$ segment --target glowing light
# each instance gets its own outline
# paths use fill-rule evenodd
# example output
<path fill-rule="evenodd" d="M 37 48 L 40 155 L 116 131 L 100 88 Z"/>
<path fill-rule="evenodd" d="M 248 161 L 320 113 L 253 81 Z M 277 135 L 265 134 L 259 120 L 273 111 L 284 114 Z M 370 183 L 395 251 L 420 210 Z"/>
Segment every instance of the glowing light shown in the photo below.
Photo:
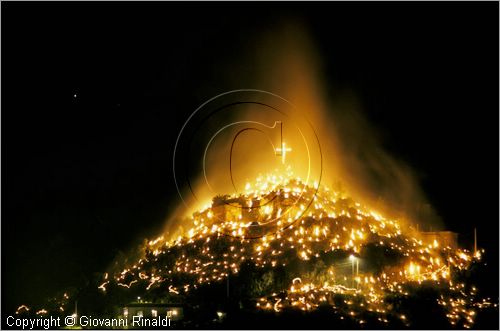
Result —
<path fill-rule="evenodd" d="M 28 311 L 30 310 L 28 306 L 24 305 L 22 305 L 18 307 L 16 311 L 16 314 L 20 314 L 23 311 Z"/>
<path fill-rule="evenodd" d="M 477 310 L 491 305 L 490 300 L 478 301 L 474 287 L 468 288 L 450 281 L 455 271 L 467 269 L 475 260 L 480 258 L 482 250 L 478 250 L 473 254 L 466 250 L 449 248 L 435 240 L 430 244 L 416 238 L 395 220 L 390 220 L 360 204 L 342 200 L 337 192 L 321 189 L 315 195 L 315 187 L 306 186 L 300 180 L 281 173 L 260 176 L 256 183 L 246 183 L 245 194 L 229 196 L 229 199 L 238 199 L 242 206 L 255 207 L 256 214 L 250 209 L 233 212 L 228 208 L 221 214 L 209 205 L 192 216 L 192 227 L 187 227 L 177 239 L 166 240 L 162 237 L 149 241 L 145 246 L 150 254 L 146 254 L 132 265 L 113 275 L 105 275 L 99 289 L 104 292 L 113 285 L 129 288 L 137 282 L 137 288 L 147 288 L 168 284 L 168 292 L 183 295 L 203 284 L 222 282 L 231 274 L 238 273 L 243 263 L 249 262 L 258 267 L 288 266 L 296 258 L 313 262 L 326 253 L 337 250 L 350 254 L 347 261 L 339 262 L 344 266 L 329 267 L 325 278 L 317 284 L 307 274 L 300 274 L 305 281 L 298 277 L 284 288 L 285 298 L 275 293 L 259 299 L 256 305 L 258 309 L 273 310 L 278 313 L 289 307 L 307 311 L 317 308 L 335 293 L 343 295 L 350 311 L 349 315 L 361 324 L 365 323 L 359 312 L 366 310 L 373 312 L 381 323 L 388 323 L 387 314 L 390 309 L 384 299 L 388 292 L 408 296 L 405 284 L 428 281 L 447 287 L 447 291 L 438 302 L 447 312 L 450 323 L 466 323 L 471 327 Z M 401 263 L 376 273 L 367 269 L 360 272 L 355 268 L 365 247 L 371 243 L 402 256 Z M 270 233 L 255 241 L 246 239 L 245 235 L 260 231 L 267 223 L 271 226 L 289 225 L 286 230 Z M 164 255 L 172 256 L 172 263 L 165 265 Z M 176 280 L 194 278 L 194 283 Z M 279 218 L 274 222 L 269 221 L 272 215 Z M 406 315 L 396 315 L 406 322 Z M 283 145 L 283 161 L 287 151 Z M 232 238 L 221 234 L 234 234 Z M 274 195 L 279 198 L 270 201 Z"/>
<path fill-rule="evenodd" d="M 285 142 L 283 142 L 281 147 L 280 148 L 276 148 L 276 155 L 282 157 L 282 164 L 285 164 L 286 157 L 286 153 L 289 152 L 293 151 L 292 150 L 290 147 L 286 147 L 286 146 Z"/>

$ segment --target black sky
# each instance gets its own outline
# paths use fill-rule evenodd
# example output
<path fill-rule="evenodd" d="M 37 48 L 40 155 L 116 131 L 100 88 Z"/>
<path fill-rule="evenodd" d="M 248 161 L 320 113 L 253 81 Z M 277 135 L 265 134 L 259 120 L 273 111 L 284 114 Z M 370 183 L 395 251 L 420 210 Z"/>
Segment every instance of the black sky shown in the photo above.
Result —
<path fill-rule="evenodd" d="M 492 280 L 498 280 L 498 150 L 498 71 L 498 3 L 367 3 L 264 4 L 72 3 L 2 3 L 2 303 L 5 310 L 23 303 L 37 302 L 68 286 L 80 286 L 106 268 L 116 255 L 159 229 L 177 199 L 172 177 L 171 158 L 176 135 L 188 115 L 204 101 L 221 92 L 237 88 L 255 68 L 238 64 L 237 58 L 255 33 L 264 31 L 278 19 L 289 15 L 303 20 L 323 61 L 328 90 L 351 90 L 359 97 L 366 116 L 383 135 L 385 148 L 414 168 L 428 197 L 449 229 L 459 232 L 465 241 L 470 240 L 473 227 L 478 226 L 480 243 L 492 253 Z"/>

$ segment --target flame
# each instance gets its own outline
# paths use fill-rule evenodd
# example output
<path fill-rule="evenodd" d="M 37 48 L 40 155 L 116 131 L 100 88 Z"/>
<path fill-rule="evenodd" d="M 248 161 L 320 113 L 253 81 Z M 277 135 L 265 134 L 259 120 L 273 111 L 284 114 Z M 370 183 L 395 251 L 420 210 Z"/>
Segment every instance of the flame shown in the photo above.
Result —
<path fill-rule="evenodd" d="M 388 311 L 384 298 L 389 292 L 407 295 L 404 285 L 429 281 L 448 285 L 451 297 L 443 296 L 439 303 L 449 309 L 448 318 L 451 323 L 466 315 L 465 327 L 473 325 L 476 308 L 490 306 L 489 301 L 478 302 L 475 290 L 465 291 L 464 284 L 456 284 L 450 281 L 453 270 L 465 270 L 482 256 L 463 249 L 452 249 L 439 244 L 435 240 L 430 246 L 397 220 L 384 217 L 381 213 L 347 199 L 339 198 L 339 194 L 332 189 L 321 187 L 316 195 L 313 187 L 305 186 L 298 178 L 287 178 L 285 182 L 279 173 L 266 176 L 268 190 L 261 190 L 262 179 L 251 184 L 248 192 L 242 195 L 228 195 L 227 199 L 241 198 L 248 201 L 258 201 L 270 195 L 283 197 L 262 208 L 257 208 L 256 215 L 246 214 L 242 217 L 227 212 L 222 219 L 215 216 L 225 209 L 215 205 L 194 213 L 191 219 L 191 228 L 186 229 L 185 233 L 174 240 L 159 237 L 146 245 L 147 254 L 133 265 L 110 277 L 106 276 L 105 281 L 99 288 L 104 291 L 112 283 L 127 288 L 144 281 L 148 290 L 167 283 L 170 294 L 182 294 L 203 284 L 222 281 L 230 274 L 238 274 L 242 262 L 251 261 L 257 266 L 286 266 L 289 262 L 286 257 L 291 251 L 301 260 L 315 259 L 325 252 L 339 250 L 351 253 L 345 263 L 348 270 L 352 269 L 352 276 L 348 274 L 342 279 L 334 278 L 320 284 L 295 278 L 289 288 L 285 299 L 276 295 L 260 299 L 256 307 L 280 312 L 286 306 L 308 311 L 315 309 L 333 293 L 345 294 L 347 305 L 354 306 L 354 302 L 348 298 L 354 295 L 361 299 L 356 301 L 356 309 L 361 310 L 365 309 L 379 313 L 379 320 L 386 324 Z M 353 253 L 362 252 L 369 243 L 400 253 L 407 264 L 400 266 L 388 267 L 378 274 L 368 270 L 359 270 L 359 263 L 363 259 Z M 175 257 L 174 265 L 158 268 L 147 267 L 160 262 L 162 257 L 171 254 L 173 250 L 180 252 L 190 251 L 189 255 L 184 253 Z M 196 275 L 197 283 L 174 283 L 174 274 Z M 251 240 L 244 237 L 252 231 L 264 230 L 266 226 L 269 231 L 258 240 Z M 274 215 L 278 210 L 282 210 L 282 217 L 270 223 L 258 223 Z M 220 241 L 228 241 L 227 250 L 215 249 Z M 239 234 L 243 237 L 228 237 L 226 233 Z M 290 226 L 286 229 L 278 228 L 284 222 Z M 289 221 L 288 215 L 299 215 Z M 330 270 L 328 274 L 331 278 L 334 273 Z M 443 264 L 442 259 L 447 258 L 447 263 Z M 260 225 L 249 225 L 254 221 Z M 307 200 L 315 202 L 306 205 Z M 283 198 L 286 191 L 289 195 Z"/>
<path fill-rule="evenodd" d="M 142 257 L 134 265 L 114 274 L 113 283 L 128 288 L 138 283 L 146 283 L 149 290 L 165 284 L 171 293 L 182 294 L 203 284 L 223 281 L 229 275 L 238 273 L 243 262 L 250 261 L 257 267 L 288 266 L 289 260 L 285 257 L 293 255 L 302 260 L 313 260 L 326 252 L 339 251 L 358 256 L 370 244 L 403 255 L 401 265 L 387 267 L 379 273 L 355 269 L 360 258 L 345 261 L 348 270 L 353 272 L 337 278 L 337 271 L 329 273 L 331 279 L 317 284 L 303 277 L 294 279 L 286 290 L 286 299 L 274 294 L 257 300 L 256 307 L 280 312 L 286 305 L 303 310 L 314 310 L 333 294 L 342 294 L 353 318 L 357 318 L 356 310 L 368 310 L 377 314 L 380 323 L 388 323 L 389 308 L 384 299 L 389 294 L 407 295 L 404 285 L 427 281 L 446 285 L 450 293 L 438 302 L 449 310 L 448 318 L 453 326 L 460 317 L 466 316 L 464 327 L 472 326 L 476 308 L 491 306 L 490 301 L 479 301 L 475 291 L 468 291 L 451 281 L 454 271 L 466 269 L 481 259 L 481 253 L 445 247 L 436 240 L 431 243 L 425 242 L 410 228 L 407 220 L 413 214 L 410 207 L 427 203 L 409 168 L 386 153 L 375 136 L 373 130 L 361 114 L 355 101 L 343 95 L 328 106 L 318 58 L 304 31 L 287 25 L 283 30 L 263 41 L 261 49 L 276 49 L 277 39 L 286 53 L 276 52 L 251 61 L 263 68 L 259 81 L 263 89 L 274 92 L 293 102 L 299 113 L 310 120 L 321 143 L 325 167 L 321 182 L 316 178 L 310 180 L 303 161 L 306 154 L 298 135 L 288 136 L 265 157 L 258 137 L 250 136 L 242 140 L 241 154 L 234 159 L 241 164 L 240 175 L 242 192 L 225 195 L 223 201 L 239 201 L 240 207 L 211 203 L 213 192 L 201 192 L 199 201 L 190 205 L 192 214 L 181 229 L 173 220 L 182 219 L 175 212 L 168 223 L 170 235 L 153 240 Z M 176 255 L 172 265 L 160 265 L 156 268 L 148 268 L 174 252 L 188 252 Z M 197 278 L 194 283 L 174 284 L 175 275 L 188 275 Z M 226 172 L 217 165 L 206 170 L 217 179 Z M 250 114 L 256 118 L 271 125 L 275 119 L 261 114 Z M 267 234 L 259 240 L 247 239 L 261 232 Z M 319 162 L 312 162 L 313 173 L 319 173 Z M 227 250 L 219 251 L 217 243 L 226 242 Z M 404 323 L 408 323 L 406 315 L 397 315 Z M 386 203 L 378 203 L 375 197 L 383 197 Z M 222 186 L 221 193 L 234 191 Z M 103 291 L 112 283 L 102 283 Z M 433 218 L 432 209 L 426 217 Z M 147 276 L 141 280 L 139 273 Z M 193 186 L 201 186 L 201 180 Z"/>

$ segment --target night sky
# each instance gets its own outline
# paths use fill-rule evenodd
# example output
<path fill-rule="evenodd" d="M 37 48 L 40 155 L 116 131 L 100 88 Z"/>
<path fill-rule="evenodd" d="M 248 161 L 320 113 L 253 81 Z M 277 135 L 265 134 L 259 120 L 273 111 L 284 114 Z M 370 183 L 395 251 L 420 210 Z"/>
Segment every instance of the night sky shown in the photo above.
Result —
<path fill-rule="evenodd" d="M 384 147 L 415 170 L 425 192 L 448 229 L 459 232 L 462 241 L 470 245 L 474 226 L 478 227 L 479 245 L 487 249 L 492 282 L 498 283 L 498 169 L 499 165 L 498 2 L 479 3 L 326 4 L 259 4 L 85 3 L 2 3 L 2 303 L 5 313 L 23 303 L 38 303 L 66 287 L 81 287 L 104 270 L 118 254 L 126 252 L 146 237 L 155 235 L 179 200 L 173 182 L 171 161 L 176 135 L 189 114 L 202 103 L 218 93 L 237 88 L 260 87 L 245 85 L 254 69 L 248 61 L 243 64 L 238 62 L 252 35 L 265 31 L 279 19 L 287 16 L 298 17 L 304 22 L 322 59 L 327 90 L 350 90 L 357 95 L 367 118 L 382 134 Z"/>

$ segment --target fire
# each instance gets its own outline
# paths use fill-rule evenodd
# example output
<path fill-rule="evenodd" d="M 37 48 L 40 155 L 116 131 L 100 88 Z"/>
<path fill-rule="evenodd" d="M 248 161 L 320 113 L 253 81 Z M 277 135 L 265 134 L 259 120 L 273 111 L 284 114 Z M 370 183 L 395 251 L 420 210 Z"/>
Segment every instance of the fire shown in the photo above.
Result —
<path fill-rule="evenodd" d="M 214 203 L 209 207 L 193 214 L 191 220 L 192 226 L 186 230 L 184 235 L 169 241 L 162 236 L 149 242 L 145 250 L 145 255 L 132 266 L 106 279 L 98 288 L 105 292 L 111 281 L 122 287 L 130 288 L 140 282 L 147 284 L 147 290 L 166 284 L 170 293 L 181 294 L 196 289 L 199 285 L 222 281 L 231 274 L 237 274 L 243 262 L 250 261 L 257 267 L 268 267 L 287 266 L 290 262 L 286 256 L 294 255 L 302 261 L 313 261 L 330 252 L 343 252 L 347 253 L 345 261 L 328 269 L 328 280 L 317 283 L 304 278 L 294 278 L 284 297 L 275 293 L 257 300 L 256 308 L 280 312 L 287 307 L 310 311 L 329 301 L 333 294 L 342 294 L 352 313 L 350 318 L 357 318 L 357 311 L 367 310 L 379 314 L 379 321 L 387 324 L 389 309 L 384 299 L 389 294 L 408 295 L 406 285 L 419 284 L 425 281 L 437 284 L 446 284 L 450 297 L 444 296 L 437 302 L 449 311 L 447 317 L 452 325 L 461 319 L 463 327 L 469 327 L 474 324 L 475 309 L 490 305 L 489 301 L 479 302 L 476 291 L 465 289 L 463 284 L 456 284 L 451 281 L 454 270 L 463 270 L 482 257 L 479 251 L 474 254 L 464 249 L 452 249 L 439 244 L 435 239 L 431 246 L 395 220 L 385 218 L 379 213 L 349 199 L 343 199 L 335 192 L 328 188 L 320 187 L 318 192 L 298 179 L 285 174 L 271 174 L 246 185 L 244 194 L 225 196 L 227 200 L 241 201 L 241 205 L 255 206 L 255 214 L 243 210 L 237 215 L 226 211 L 225 207 Z M 402 263 L 376 272 L 363 267 L 363 253 L 369 247 L 379 247 L 400 254 Z M 174 283 L 175 275 L 187 275 L 195 277 L 195 283 Z M 167 256 L 175 258 L 173 264 L 167 265 L 163 262 Z M 405 315 L 400 315 L 400 319 L 409 324 Z M 263 205 L 263 201 L 268 204 L 259 208 L 253 204 Z M 259 240 L 251 240 L 252 236 L 258 236 Z M 150 268 L 151 264 L 159 267 Z M 269 196 L 275 197 L 271 202 Z"/>

